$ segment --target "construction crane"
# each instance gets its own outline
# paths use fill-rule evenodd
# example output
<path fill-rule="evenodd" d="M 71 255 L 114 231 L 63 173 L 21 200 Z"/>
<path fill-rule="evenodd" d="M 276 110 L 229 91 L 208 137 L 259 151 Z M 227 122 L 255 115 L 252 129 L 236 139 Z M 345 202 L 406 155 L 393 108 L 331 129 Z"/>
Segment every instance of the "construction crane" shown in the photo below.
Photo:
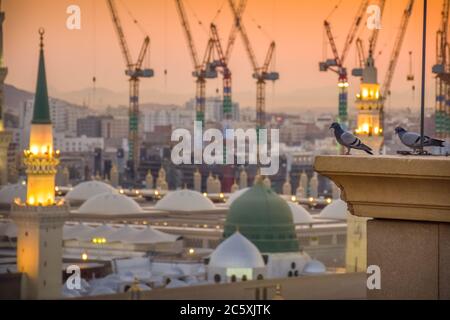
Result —
<path fill-rule="evenodd" d="M 181 22 L 186 38 L 194 69 L 192 74 L 196 79 L 196 96 L 195 100 L 196 116 L 196 120 L 201 122 L 204 126 L 205 116 L 206 90 L 206 79 L 212 79 L 217 78 L 217 72 L 211 61 L 214 48 L 214 40 L 209 39 L 206 48 L 204 56 L 202 61 L 200 61 L 198 55 L 184 6 L 182 0 L 175 0 L 176 6 L 177 7 Z"/>
<path fill-rule="evenodd" d="M 345 41 L 342 53 L 339 55 L 330 24 L 326 19 L 324 22 L 324 27 L 333 55 L 333 59 L 328 59 L 325 61 L 319 62 L 319 71 L 324 72 L 330 70 L 338 74 L 339 101 L 338 116 L 338 121 L 346 126 L 348 125 L 348 89 L 349 85 L 348 81 L 347 70 L 344 66 L 345 60 L 356 35 L 363 20 L 363 16 L 368 6 L 368 0 L 362 0 Z"/>
<path fill-rule="evenodd" d="M 154 76 L 154 70 L 147 68 L 142 69 L 142 64 L 148 50 L 150 39 L 148 36 L 145 37 L 137 59 L 135 63 L 132 62 L 131 54 L 125 37 L 118 13 L 114 0 L 107 0 L 107 3 L 112 16 L 113 22 L 119 41 L 122 52 L 126 65 L 126 69 L 125 73 L 129 78 L 129 135 L 128 139 L 129 146 L 128 165 L 130 174 L 130 178 L 135 179 L 140 158 L 139 120 L 139 86 L 140 78 L 150 78 Z"/>
<path fill-rule="evenodd" d="M 389 65 L 385 77 L 384 81 L 381 87 L 381 95 L 386 99 L 390 94 L 390 89 L 393 77 L 405 35 L 408 24 L 412 11 L 414 3 L 414 0 L 409 0 L 405 9 L 403 13 L 399 29 L 389 61 Z"/>
<path fill-rule="evenodd" d="M 242 22 L 242 18 L 239 14 L 238 10 L 235 5 L 233 0 L 228 0 L 230 6 L 234 17 L 234 22 L 238 29 L 254 72 L 252 77 L 257 80 L 256 84 L 257 88 L 256 101 L 256 121 L 258 129 L 265 127 L 266 123 L 265 106 L 266 101 L 265 98 L 265 85 L 267 80 L 274 81 L 279 80 L 279 72 L 269 71 L 276 45 L 275 42 L 271 42 L 262 67 L 259 66 L 244 25 Z"/>
<path fill-rule="evenodd" d="M 436 64 L 432 67 L 432 71 L 436 76 L 436 89 L 435 112 L 435 123 L 436 137 L 443 138 L 450 134 L 450 116 L 446 110 L 448 108 L 447 101 L 450 100 L 449 92 L 450 86 L 450 79 L 449 66 L 450 60 L 448 56 L 449 45 L 448 44 L 448 31 L 450 0 L 444 0 L 441 15 L 441 24 L 440 28 L 437 32 L 436 41 Z"/>
<path fill-rule="evenodd" d="M 216 25 L 212 23 L 210 27 L 211 32 L 211 36 L 214 42 L 217 55 L 218 55 L 218 59 L 213 62 L 214 67 L 221 68 L 223 79 L 223 118 L 225 121 L 225 126 L 227 126 L 229 121 L 232 117 L 232 81 L 231 72 L 228 66 L 232 50 L 234 46 L 236 37 L 238 32 L 237 24 L 233 23 L 232 28 L 229 35 L 226 50 L 224 53 Z M 238 7 L 237 12 L 239 20 L 243 12 L 247 3 L 247 0 L 241 0 Z"/>

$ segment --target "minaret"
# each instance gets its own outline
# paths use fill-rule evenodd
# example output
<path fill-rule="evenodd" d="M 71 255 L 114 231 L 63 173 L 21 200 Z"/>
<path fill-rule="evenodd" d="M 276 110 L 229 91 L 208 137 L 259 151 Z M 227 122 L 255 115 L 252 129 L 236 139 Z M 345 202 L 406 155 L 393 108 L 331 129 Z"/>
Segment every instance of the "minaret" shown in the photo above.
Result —
<path fill-rule="evenodd" d="M 146 185 L 147 189 L 153 189 L 154 184 L 153 177 L 153 176 L 150 169 L 149 169 L 146 176 Z"/>
<path fill-rule="evenodd" d="M 240 173 L 239 181 L 239 185 L 240 189 L 242 189 L 247 188 L 248 184 L 248 176 L 245 170 L 245 168 L 243 168 Z"/>
<path fill-rule="evenodd" d="M 206 190 L 208 194 L 214 193 L 215 185 L 214 179 L 211 172 L 210 172 L 208 177 L 207 180 L 206 186 Z"/>
<path fill-rule="evenodd" d="M 35 96 L 33 117 L 30 132 L 30 149 L 24 151 L 24 161 L 28 181 L 27 186 L 27 198 L 26 203 L 16 202 L 12 204 L 11 217 L 15 222 L 18 228 L 17 235 L 17 271 L 25 275 L 20 296 L 24 299 L 54 299 L 60 297 L 62 282 L 62 226 L 69 213 L 67 204 L 55 202 L 55 182 L 56 168 L 59 162 L 59 151 L 53 151 L 53 145 L 52 124 L 50 120 L 43 47 L 43 39 L 44 31 L 40 28 L 40 48 L 37 84 Z"/>
<path fill-rule="evenodd" d="M 119 173 L 116 165 L 114 163 L 111 168 L 110 173 L 111 185 L 114 187 L 118 187 L 119 185 Z"/>
<path fill-rule="evenodd" d="M 310 196 L 314 198 L 317 198 L 318 196 L 318 179 L 317 172 L 314 172 L 313 176 L 310 181 L 310 189 L 309 187 L 310 192 Z"/>
<path fill-rule="evenodd" d="M 4 81 L 7 75 L 8 69 L 4 67 L 3 60 L 3 24 L 5 17 L 5 12 L 0 11 L 0 185 L 7 184 L 8 180 L 8 150 L 12 137 L 11 133 L 5 131 L 3 119 L 4 94 L 3 90 L 4 86 Z M 0 9 L 1 11 L 1 0 L 0 2 Z"/>
<path fill-rule="evenodd" d="M 301 176 L 300 174 L 299 184 L 299 188 L 300 186 L 303 190 L 303 191 L 305 194 L 305 196 L 308 189 L 308 177 L 305 171 L 302 171 Z"/>
<path fill-rule="evenodd" d="M 355 133 L 364 143 L 368 145 L 377 153 L 381 150 L 383 143 L 383 123 L 382 114 L 383 102 L 380 93 L 380 86 L 377 80 L 377 70 L 371 53 L 370 52 L 363 70 L 362 80 L 360 86 L 360 91 L 356 97 L 356 107 L 358 112 L 357 119 L 357 128 L 355 129 Z"/>
<path fill-rule="evenodd" d="M 194 190 L 198 192 L 201 192 L 202 190 L 202 178 L 198 168 L 197 168 L 194 173 L 193 176 L 193 182 Z"/>
<path fill-rule="evenodd" d="M 283 185 L 282 190 L 283 195 L 292 195 L 292 185 L 291 187 L 289 172 L 286 177 L 286 180 Z"/>

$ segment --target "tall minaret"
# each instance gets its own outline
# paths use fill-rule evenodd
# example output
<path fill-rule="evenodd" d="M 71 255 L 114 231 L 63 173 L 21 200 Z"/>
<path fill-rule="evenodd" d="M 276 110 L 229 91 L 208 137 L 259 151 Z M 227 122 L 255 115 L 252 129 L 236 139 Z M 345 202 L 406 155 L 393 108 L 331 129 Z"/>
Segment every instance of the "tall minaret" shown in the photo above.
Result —
<path fill-rule="evenodd" d="M 22 287 L 22 299 L 52 299 L 60 297 L 62 281 L 62 226 L 68 215 L 68 206 L 63 203 L 55 203 L 55 182 L 56 168 L 59 162 L 59 151 L 54 151 L 53 146 L 52 124 L 50 118 L 45 68 L 43 45 L 44 29 L 39 29 L 40 43 L 39 63 L 33 115 L 30 131 L 30 149 L 24 151 L 24 162 L 28 179 L 27 188 L 27 199 L 25 204 L 17 200 L 12 206 L 11 216 L 17 225 L 17 270 L 25 275 Z"/>
<path fill-rule="evenodd" d="M 3 24 L 5 17 L 5 13 L 1 11 L 1 0 L 0 1 L 0 186 L 8 182 L 8 149 L 13 136 L 10 133 L 5 131 L 3 117 L 4 96 L 3 90 L 5 77 L 6 79 L 8 68 L 4 67 L 3 60 Z"/>
<path fill-rule="evenodd" d="M 355 103 L 358 112 L 357 119 L 357 127 L 355 130 L 356 135 L 358 136 L 377 153 L 381 150 L 383 143 L 383 136 L 384 136 L 382 112 L 383 106 L 383 101 L 380 92 L 380 86 L 377 79 L 377 70 L 372 53 L 369 53 L 363 72 L 362 79 L 360 86 L 360 91 L 357 95 Z"/>

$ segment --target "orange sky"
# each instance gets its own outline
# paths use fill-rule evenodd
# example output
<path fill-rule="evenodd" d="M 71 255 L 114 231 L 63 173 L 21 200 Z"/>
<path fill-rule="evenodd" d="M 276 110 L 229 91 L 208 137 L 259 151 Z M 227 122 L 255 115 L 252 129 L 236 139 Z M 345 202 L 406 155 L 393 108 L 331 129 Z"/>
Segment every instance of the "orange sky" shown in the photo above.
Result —
<path fill-rule="evenodd" d="M 127 83 L 124 74 L 124 63 L 105 0 L 3 0 L 3 9 L 6 13 L 4 32 L 5 62 L 10 70 L 6 82 L 27 90 L 34 91 L 38 51 L 38 38 L 37 29 L 41 26 L 46 29 L 46 60 L 50 93 L 72 91 L 90 87 L 93 74 L 97 76 L 97 86 L 116 91 L 127 91 Z M 317 65 L 323 54 L 323 21 L 340 0 L 249 0 L 244 16 L 244 20 L 259 61 L 262 62 L 270 40 L 274 39 L 277 43 L 276 68 L 281 76 L 274 89 L 268 88 L 268 109 L 287 106 L 336 106 L 336 76 L 331 73 L 319 73 Z M 174 94 L 194 95 L 194 80 L 191 76 L 192 64 L 173 0 L 116 0 L 132 55 L 136 57 L 144 35 L 132 22 L 123 4 L 131 11 L 151 37 L 151 67 L 155 69 L 156 77 L 142 80 L 141 91 L 158 92 L 158 99 L 169 102 L 177 102 Z M 195 21 L 194 11 L 206 28 L 222 6 L 222 11 L 215 20 L 222 38 L 226 41 L 231 25 L 231 14 L 226 0 L 185 0 L 198 51 L 203 53 L 208 33 Z M 415 61 L 414 70 L 416 79 L 420 79 L 420 56 L 422 0 L 416 0 L 411 20 L 392 87 L 393 94 L 403 98 L 409 93 L 410 84 L 405 83 L 408 69 L 408 51 L 413 50 Z M 383 52 L 378 61 L 380 79 L 382 81 L 402 13 L 407 0 L 387 0 L 378 47 Z M 255 87 L 249 62 L 239 37 L 231 58 L 234 92 L 254 95 Z M 342 0 L 339 8 L 330 18 L 338 46 L 340 50 L 360 0 Z M 429 0 L 428 65 L 428 84 L 434 84 L 430 70 L 435 58 L 435 32 L 439 26 L 441 0 Z M 71 3 L 81 6 L 81 30 L 69 30 L 64 26 L 67 18 L 66 9 Z M 355 65 L 355 49 L 352 48 L 347 59 L 349 70 Z M 213 80 L 208 87 L 208 93 L 213 94 L 216 87 L 220 87 L 220 80 Z M 350 102 L 358 84 L 358 79 L 352 78 Z M 428 101 L 432 104 L 435 86 L 431 86 L 427 93 Z M 369 33 L 366 29 L 361 35 L 367 39 Z M 163 69 L 168 69 L 167 79 L 163 75 Z M 127 100 L 116 103 L 127 104 Z M 262 31 L 257 28 L 258 24 L 262 26 Z M 419 101 L 417 93 L 416 106 Z"/>

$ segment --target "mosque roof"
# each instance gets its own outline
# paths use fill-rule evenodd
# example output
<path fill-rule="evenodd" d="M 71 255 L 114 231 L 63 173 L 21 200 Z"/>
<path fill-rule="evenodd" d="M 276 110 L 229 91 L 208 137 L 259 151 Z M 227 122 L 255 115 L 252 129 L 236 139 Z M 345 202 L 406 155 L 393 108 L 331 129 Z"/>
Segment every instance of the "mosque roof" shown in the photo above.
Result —
<path fill-rule="evenodd" d="M 343 220 L 347 220 L 347 216 L 348 212 L 347 203 L 344 201 L 340 199 L 335 199 L 321 211 L 318 218 L 322 219 Z"/>
<path fill-rule="evenodd" d="M 288 202 L 288 204 L 292 214 L 294 224 L 307 224 L 314 223 L 314 220 L 308 211 L 302 206 L 296 203 L 290 202 Z"/>
<path fill-rule="evenodd" d="M 136 214 L 144 212 L 143 210 L 136 201 L 125 195 L 118 193 L 107 191 L 107 192 L 96 195 L 86 200 L 76 211 L 76 213 L 85 214 L 95 214 L 118 215 Z"/>
<path fill-rule="evenodd" d="M 99 181 L 87 181 L 77 184 L 73 189 L 69 191 L 65 197 L 66 200 L 72 201 L 81 201 L 83 202 L 97 195 L 108 192 L 110 193 L 114 193 L 117 191 L 113 187 L 103 182 Z"/>
<path fill-rule="evenodd" d="M 215 210 L 216 208 L 213 202 L 202 194 L 193 190 L 183 189 L 181 190 L 171 191 L 165 195 L 162 199 L 157 202 L 154 208 L 160 210 L 173 211 L 206 211 Z"/>

